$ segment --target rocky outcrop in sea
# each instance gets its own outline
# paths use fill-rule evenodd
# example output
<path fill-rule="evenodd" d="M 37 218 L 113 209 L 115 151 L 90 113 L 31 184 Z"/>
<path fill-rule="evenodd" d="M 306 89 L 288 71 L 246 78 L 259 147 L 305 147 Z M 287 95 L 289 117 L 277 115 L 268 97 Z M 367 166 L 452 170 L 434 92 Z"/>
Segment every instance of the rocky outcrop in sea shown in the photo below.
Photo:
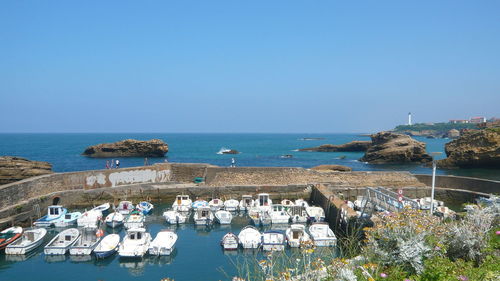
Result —
<path fill-rule="evenodd" d="M 438 161 L 438 166 L 452 168 L 456 167 L 463 168 L 496 168 L 500 167 L 500 129 L 496 128 L 497 129 L 472 130 L 463 132 L 462 136 L 450 142 L 445 145 L 445 151 L 448 158 Z"/>
<path fill-rule="evenodd" d="M 367 149 L 371 146 L 372 142 L 370 141 L 353 141 L 348 143 L 339 145 L 327 144 L 326 144 L 316 147 L 307 148 L 299 149 L 299 151 L 303 151 L 326 152 L 362 152 L 367 151 Z"/>
<path fill-rule="evenodd" d="M 432 157 L 426 152 L 426 144 L 415 140 L 407 135 L 390 132 L 381 132 L 371 135 L 372 144 L 365 153 L 365 155 L 359 160 L 373 164 L 398 163 L 423 163 L 432 161 Z"/>
<path fill-rule="evenodd" d="M 101 158 L 118 157 L 164 157 L 168 150 L 168 145 L 163 141 L 159 139 L 153 139 L 148 141 L 144 141 L 129 139 L 125 140 L 112 143 L 105 143 L 87 147 L 82 154 L 89 157 Z"/>
<path fill-rule="evenodd" d="M 352 168 L 347 166 L 339 165 L 321 165 L 313 167 L 312 166 L 311 170 L 322 171 L 338 171 L 347 172 L 352 171 Z"/>
<path fill-rule="evenodd" d="M 7 156 L 0 156 L 0 185 L 9 183 L 17 181 L 31 177 L 52 173 L 52 165 L 47 162 L 38 161 L 34 161 L 19 157 Z"/>

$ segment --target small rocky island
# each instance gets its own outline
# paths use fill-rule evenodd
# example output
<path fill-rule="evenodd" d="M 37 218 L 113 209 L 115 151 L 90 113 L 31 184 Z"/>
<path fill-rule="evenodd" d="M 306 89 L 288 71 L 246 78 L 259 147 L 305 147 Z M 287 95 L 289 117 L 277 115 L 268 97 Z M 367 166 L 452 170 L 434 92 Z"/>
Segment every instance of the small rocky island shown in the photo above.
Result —
<path fill-rule="evenodd" d="M 31 177 L 43 175 L 52 173 L 52 165 L 47 162 L 38 161 L 34 161 L 19 157 L 9 156 L 0 156 L 0 185 L 9 183 L 17 181 Z"/>
<path fill-rule="evenodd" d="M 163 141 L 159 139 L 153 139 L 148 141 L 144 141 L 129 139 L 125 140 L 112 143 L 107 143 L 90 146 L 86 148 L 82 155 L 90 157 L 100 158 L 119 157 L 164 157 L 168 150 L 168 145 Z"/>
<path fill-rule="evenodd" d="M 344 172 L 348 172 L 352 171 L 352 168 L 347 166 L 339 165 L 321 165 L 313 167 L 310 169 L 322 172 L 339 171 Z"/>
<path fill-rule="evenodd" d="M 352 141 L 350 142 L 345 144 L 337 145 L 330 144 L 326 144 L 316 147 L 307 148 L 299 149 L 299 151 L 303 151 L 326 152 L 363 152 L 367 151 L 370 146 L 372 145 L 372 141 Z"/>
<path fill-rule="evenodd" d="M 228 150 L 226 150 L 222 151 L 222 154 L 239 154 L 240 152 L 236 150 L 232 149 Z"/>

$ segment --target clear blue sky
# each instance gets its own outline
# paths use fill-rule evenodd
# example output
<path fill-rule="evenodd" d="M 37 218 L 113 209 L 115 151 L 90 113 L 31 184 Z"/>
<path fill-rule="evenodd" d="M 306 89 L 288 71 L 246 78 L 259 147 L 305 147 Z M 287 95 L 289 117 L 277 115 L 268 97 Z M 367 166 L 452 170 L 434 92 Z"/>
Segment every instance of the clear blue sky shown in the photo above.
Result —
<path fill-rule="evenodd" d="M 0 132 L 349 132 L 369 132 L 392 128 L 405 122 L 409 111 L 414 112 L 414 122 L 444 121 L 480 115 L 500 117 L 500 1 L 400 1 L 153 1 L 11 1 L 0 1 Z"/>

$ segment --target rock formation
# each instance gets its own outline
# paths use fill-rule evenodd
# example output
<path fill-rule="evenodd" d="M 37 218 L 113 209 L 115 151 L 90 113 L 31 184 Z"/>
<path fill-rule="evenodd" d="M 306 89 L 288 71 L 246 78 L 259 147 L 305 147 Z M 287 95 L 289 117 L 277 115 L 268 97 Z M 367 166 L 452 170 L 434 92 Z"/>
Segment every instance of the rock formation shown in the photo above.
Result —
<path fill-rule="evenodd" d="M 447 137 L 450 138 L 458 138 L 460 136 L 460 132 L 459 131 L 455 129 L 452 129 L 447 132 Z"/>
<path fill-rule="evenodd" d="M 346 166 L 340 165 L 320 165 L 311 168 L 312 170 L 321 171 L 338 171 L 347 172 L 352 171 L 352 168 Z"/>
<path fill-rule="evenodd" d="M 327 152 L 362 152 L 367 151 L 367 149 L 371 146 L 372 142 L 370 141 L 353 141 L 348 143 L 339 145 L 327 144 L 326 144 L 316 147 L 307 148 L 299 149 L 299 151 L 304 151 Z"/>
<path fill-rule="evenodd" d="M 450 142 L 445 145 L 445 151 L 448 158 L 438 161 L 438 165 L 441 167 L 452 167 L 469 168 L 474 167 L 496 168 L 500 167 L 500 129 L 485 129 L 483 130 L 472 130 L 463 132 L 462 136 L 457 139 Z"/>
<path fill-rule="evenodd" d="M 87 147 L 83 153 L 83 155 L 91 157 L 101 158 L 118 157 L 164 157 L 168 150 L 168 145 L 163 141 L 158 139 L 154 139 L 147 141 L 142 141 L 130 139 L 125 140 L 113 143 L 105 143 Z"/>
<path fill-rule="evenodd" d="M 373 164 L 396 163 L 408 163 L 412 162 L 421 163 L 432 161 L 432 157 L 426 152 L 426 147 L 425 143 L 417 141 L 406 135 L 389 132 L 380 132 L 371 136 L 372 140 L 372 144 L 360 161 L 367 162 Z"/>
<path fill-rule="evenodd" d="M 47 174 L 52 173 L 52 165 L 47 162 L 37 161 L 33 161 L 23 158 L 19 157 L 5 156 L 0 156 L 0 185 L 21 180 L 27 178 Z"/>
<path fill-rule="evenodd" d="M 229 149 L 231 150 L 222 151 L 222 154 L 239 154 L 239 151 L 233 149 Z"/>

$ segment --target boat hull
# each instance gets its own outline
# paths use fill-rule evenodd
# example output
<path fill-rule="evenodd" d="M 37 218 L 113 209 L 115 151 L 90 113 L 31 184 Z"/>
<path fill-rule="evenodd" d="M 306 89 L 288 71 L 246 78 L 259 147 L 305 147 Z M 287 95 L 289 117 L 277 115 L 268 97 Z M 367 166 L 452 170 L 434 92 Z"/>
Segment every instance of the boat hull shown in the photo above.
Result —
<path fill-rule="evenodd" d="M 44 254 L 47 255 L 65 255 L 69 248 L 69 245 L 65 247 L 46 247 L 44 250 Z"/>
<path fill-rule="evenodd" d="M 103 259 L 111 256 L 117 252 L 117 249 L 112 249 L 114 250 L 104 251 L 94 251 L 95 256 L 99 259 Z"/>
<path fill-rule="evenodd" d="M 106 222 L 106 225 L 109 227 L 113 228 L 117 228 L 123 226 L 124 222 L 123 224 L 123 221 L 113 221 L 109 222 Z"/>
<path fill-rule="evenodd" d="M 313 239 L 314 245 L 318 247 L 332 247 L 336 246 L 336 239 Z"/>
<path fill-rule="evenodd" d="M 224 250 L 237 250 L 238 248 L 238 242 L 225 242 L 227 243 L 223 243 L 223 246 L 222 244 Z"/>
<path fill-rule="evenodd" d="M 266 251 L 283 251 L 284 249 L 284 244 L 263 244 L 262 247 L 263 250 Z"/>
<path fill-rule="evenodd" d="M 37 241 L 36 241 L 29 245 L 25 246 L 18 246 L 8 247 L 5 249 L 5 253 L 9 255 L 23 255 L 32 251 L 39 247 L 43 242 L 43 236 L 42 238 Z"/>
<path fill-rule="evenodd" d="M 151 255 L 160 256 L 166 256 L 171 255 L 172 251 L 173 253 L 174 246 L 170 247 L 159 247 L 153 246 L 155 247 L 151 247 L 148 249 L 148 253 Z"/>

